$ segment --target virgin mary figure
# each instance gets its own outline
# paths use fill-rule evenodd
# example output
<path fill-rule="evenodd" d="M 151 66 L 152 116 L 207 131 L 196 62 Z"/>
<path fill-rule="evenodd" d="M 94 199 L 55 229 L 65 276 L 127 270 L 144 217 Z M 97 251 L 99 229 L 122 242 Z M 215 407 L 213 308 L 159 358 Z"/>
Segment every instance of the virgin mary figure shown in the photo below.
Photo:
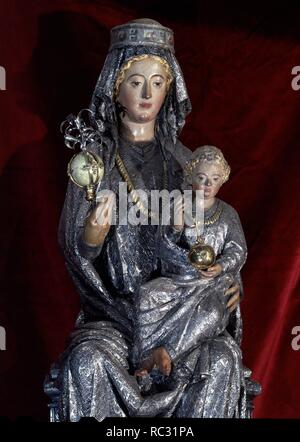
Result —
<path fill-rule="evenodd" d="M 176 372 L 171 383 L 165 375 L 158 380 L 159 388 L 146 393 L 137 381 L 131 351 L 135 329 L 135 315 L 134 296 L 142 284 L 160 274 L 159 246 L 161 235 L 160 225 L 120 223 L 101 225 L 96 221 L 101 213 L 111 213 L 111 201 L 109 197 L 91 205 L 85 198 L 84 191 L 70 180 L 59 226 L 59 242 L 64 254 L 67 268 L 81 298 L 81 311 L 65 351 L 54 365 L 45 383 L 45 390 L 55 401 L 55 410 L 51 420 L 76 421 L 85 416 L 93 417 L 100 421 L 108 417 L 145 416 L 212 417 L 247 417 L 246 380 L 250 373 L 242 364 L 240 345 L 242 327 L 238 299 L 239 284 L 234 284 L 226 293 L 232 295 L 230 327 L 222 334 L 198 343 L 198 347 L 191 349 L 189 357 L 176 366 Z M 148 195 L 150 190 L 179 189 L 183 178 L 182 169 L 192 153 L 177 139 L 191 106 L 182 73 L 174 54 L 173 31 L 150 19 L 141 19 L 113 28 L 111 32 L 111 45 L 90 104 L 96 135 L 102 142 L 92 144 L 91 149 L 103 158 L 105 174 L 97 190 L 110 189 L 118 196 L 120 182 L 125 182 L 128 188 L 143 189 Z M 156 368 L 162 371 L 165 349 L 155 348 L 153 352 Z M 131 208 L 137 201 L 131 200 L 127 203 Z"/>

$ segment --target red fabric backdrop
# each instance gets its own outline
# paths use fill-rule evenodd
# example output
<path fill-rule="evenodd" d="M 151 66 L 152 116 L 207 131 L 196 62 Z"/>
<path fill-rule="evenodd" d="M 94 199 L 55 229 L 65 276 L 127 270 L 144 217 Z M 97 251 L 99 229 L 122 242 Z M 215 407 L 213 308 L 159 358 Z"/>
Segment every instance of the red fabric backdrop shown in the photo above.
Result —
<path fill-rule="evenodd" d="M 300 324 L 299 284 L 300 244 L 299 222 L 300 146 L 300 93 L 291 88 L 291 69 L 300 63 L 300 11 L 285 5 L 278 7 L 272 2 L 242 2 L 242 7 L 230 6 L 230 2 L 183 1 L 179 6 L 159 1 L 87 1 L 1 1 L 0 35 L 0 63 L 6 70 L 6 91 L 0 91 L 1 239 L 1 271 L 0 326 L 5 327 L 7 335 L 7 351 L 0 351 L 0 414 L 9 416 L 26 415 L 47 419 L 46 399 L 42 390 L 43 379 L 51 363 L 63 349 L 78 310 L 78 298 L 64 266 L 64 261 L 57 244 L 57 226 L 67 183 L 66 166 L 71 154 L 64 146 L 58 127 L 66 115 L 87 106 L 108 49 L 110 27 L 134 18 L 151 17 L 174 29 L 177 56 L 184 73 L 193 106 L 193 110 L 182 133 L 182 141 L 192 149 L 201 144 L 210 143 L 222 148 L 233 169 L 231 180 L 224 187 L 221 196 L 238 210 L 243 223 L 249 249 L 249 257 L 243 272 L 245 292 L 242 308 L 244 323 L 244 363 L 253 369 L 254 377 L 262 383 L 264 393 L 256 400 L 255 417 L 300 417 L 300 353 L 291 348 L 292 328 Z"/>

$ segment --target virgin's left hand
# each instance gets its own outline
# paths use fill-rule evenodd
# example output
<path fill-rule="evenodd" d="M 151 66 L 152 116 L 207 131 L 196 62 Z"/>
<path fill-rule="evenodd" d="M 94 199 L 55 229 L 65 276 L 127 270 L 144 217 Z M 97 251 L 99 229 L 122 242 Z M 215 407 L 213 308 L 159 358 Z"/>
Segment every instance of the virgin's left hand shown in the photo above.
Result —
<path fill-rule="evenodd" d="M 222 272 L 222 268 L 220 264 L 217 263 L 217 264 L 211 266 L 206 270 L 199 270 L 200 274 L 204 277 L 206 278 L 210 278 L 218 276 Z"/>
<path fill-rule="evenodd" d="M 240 300 L 240 288 L 239 284 L 236 283 L 227 290 L 226 289 L 225 296 L 231 295 L 231 296 L 226 306 L 228 309 L 229 307 L 229 312 L 231 312 L 235 310 L 239 304 Z"/>

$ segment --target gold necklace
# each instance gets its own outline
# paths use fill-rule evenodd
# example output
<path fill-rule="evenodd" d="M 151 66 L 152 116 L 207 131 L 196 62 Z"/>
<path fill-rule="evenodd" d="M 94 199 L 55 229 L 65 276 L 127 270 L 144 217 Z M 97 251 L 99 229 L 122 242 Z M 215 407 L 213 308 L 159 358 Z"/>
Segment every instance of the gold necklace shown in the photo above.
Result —
<path fill-rule="evenodd" d="M 219 207 L 220 204 L 218 202 L 218 206 L 216 210 L 208 219 L 204 221 L 204 226 L 206 227 L 212 225 L 219 219 L 222 212 L 222 207 Z"/>
<path fill-rule="evenodd" d="M 220 205 L 218 201 L 217 207 L 214 213 L 202 223 L 206 227 L 212 225 L 219 219 L 222 212 L 222 207 L 219 207 Z M 195 227 L 197 228 L 196 224 L 200 224 L 195 222 L 197 221 L 192 217 L 192 219 L 194 223 L 189 227 Z"/>
<path fill-rule="evenodd" d="M 116 158 L 116 163 L 119 171 L 122 177 L 127 184 L 128 191 L 131 195 L 133 203 L 136 205 L 143 215 L 153 219 L 159 220 L 159 215 L 151 210 L 146 209 L 137 192 L 134 186 L 130 176 L 121 157 L 117 151 Z M 167 162 L 163 159 L 163 188 L 168 190 L 168 181 L 167 166 Z"/>

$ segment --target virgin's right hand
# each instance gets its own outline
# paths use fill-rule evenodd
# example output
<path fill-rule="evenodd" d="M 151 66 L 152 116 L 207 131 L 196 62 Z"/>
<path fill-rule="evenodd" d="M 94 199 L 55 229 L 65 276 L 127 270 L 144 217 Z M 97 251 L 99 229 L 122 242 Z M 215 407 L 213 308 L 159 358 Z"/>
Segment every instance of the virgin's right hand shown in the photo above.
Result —
<path fill-rule="evenodd" d="M 93 211 L 89 215 L 86 219 L 83 237 L 84 242 L 92 246 L 97 246 L 102 245 L 109 231 L 111 225 L 112 217 L 112 212 L 114 204 L 114 195 L 110 193 L 107 197 L 103 197 L 97 204 Z"/>

